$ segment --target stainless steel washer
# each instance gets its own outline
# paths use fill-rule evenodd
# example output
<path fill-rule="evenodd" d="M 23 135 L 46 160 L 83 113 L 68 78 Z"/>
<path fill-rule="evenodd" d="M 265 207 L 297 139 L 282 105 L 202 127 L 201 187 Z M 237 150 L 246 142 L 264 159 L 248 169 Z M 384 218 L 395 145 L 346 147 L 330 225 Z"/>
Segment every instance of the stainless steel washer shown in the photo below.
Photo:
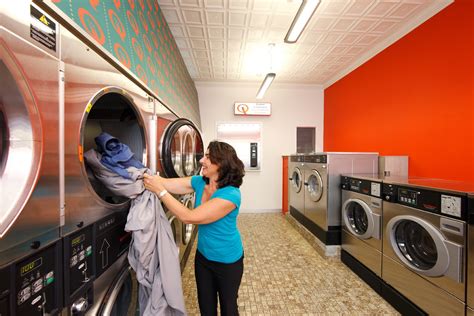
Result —
<path fill-rule="evenodd" d="M 304 179 L 304 155 L 292 155 L 290 157 L 288 169 L 289 175 L 290 184 L 289 195 L 289 203 L 290 211 L 297 212 L 304 214 L 304 191 L 303 187 Z"/>
<path fill-rule="evenodd" d="M 304 156 L 304 170 L 303 174 L 304 180 L 304 217 L 299 218 L 302 224 L 322 242 L 326 245 L 340 245 L 341 223 L 341 200 L 340 177 L 342 173 L 377 173 L 378 167 L 378 153 L 327 153 L 317 153 Z"/>
<path fill-rule="evenodd" d="M 467 230 L 467 196 L 453 183 L 419 179 L 409 180 L 405 183 L 385 181 L 383 185 L 383 228 L 384 232 L 383 247 L 382 279 L 427 313 L 437 315 L 463 315 L 465 307 L 465 290 L 466 286 L 465 275 L 466 270 L 465 265 Z"/>
<path fill-rule="evenodd" d="M 347 176 L 343 175 L 341 180 L 342 194 L 342 201 L 341 216 L 343 220 L 341 242 L 342 251 L 346 251 L 378 276 L 381 277 L 382 267 L 382 201 L 381 197 L 382 183 L 382 179 L 375 175 L 355 175 Z"/>
<path fill-rule="evenodd" d="M 468 195 L 468 225 L 468 241 L 467 264 L 467 287 L 466 314 L 470 316 L 474 316 L 474 192 Z"/>

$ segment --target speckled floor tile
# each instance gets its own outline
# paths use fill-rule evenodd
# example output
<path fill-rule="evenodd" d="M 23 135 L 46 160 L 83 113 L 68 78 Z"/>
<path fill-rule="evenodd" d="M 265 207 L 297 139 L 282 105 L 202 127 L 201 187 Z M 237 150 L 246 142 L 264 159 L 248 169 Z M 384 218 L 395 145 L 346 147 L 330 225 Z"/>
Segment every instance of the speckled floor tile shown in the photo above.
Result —
<path fill-rule="evenodd" d="M 238 224 L 243 239 L 245 255 L 244 264 L 244 273 L 239 293 L 239 311 L 241 315 L 382 315 L 399 315 L 396 311 L 356 275 L 340 262 L 322 257 L 280 213 L 249 214 L 245 213 L 240 215 Z M 199 315 L 193 265 L 196 245 L 194 246 L 182 276 L 186 307 L 189 315 Z"/>

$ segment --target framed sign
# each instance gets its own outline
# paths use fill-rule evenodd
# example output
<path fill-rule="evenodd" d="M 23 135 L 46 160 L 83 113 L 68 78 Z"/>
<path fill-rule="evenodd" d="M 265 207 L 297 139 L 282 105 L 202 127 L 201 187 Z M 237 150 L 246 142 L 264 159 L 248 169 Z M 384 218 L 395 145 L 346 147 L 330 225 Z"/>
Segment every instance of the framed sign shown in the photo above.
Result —
<path fill-rule="evenodd" d="M 271 103 L 253 103 L 239 102 L 235 102 L 234 105 L 234 115 L 259 116 L 270 116 L 271 114 Z"/>

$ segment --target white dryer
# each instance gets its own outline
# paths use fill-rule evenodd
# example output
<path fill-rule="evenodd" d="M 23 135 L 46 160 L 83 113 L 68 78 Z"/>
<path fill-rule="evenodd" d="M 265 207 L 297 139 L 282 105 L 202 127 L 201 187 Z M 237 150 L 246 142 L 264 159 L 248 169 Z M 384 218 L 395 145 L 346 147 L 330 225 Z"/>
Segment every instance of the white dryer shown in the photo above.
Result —
<path fill-rule="evenodd" d="M 0 4 L 0 75 L 1 79 L 0 90 L 0 219 L 0 267 L 22 257 L 31 255 L 59 239 L 60 218 L 59 213 L 59 169 L 60 161 L 58 137 L 59 133 L 59 116 L 61 83 L 59 79 L 59 25 L 29 1 L 18 1 L 13 4 L 3 0 Z M 49 44 L 37 38 L 48 35 Z M 40 21 L 41 17 L 48 25 Z"/>
<path fill-rule="evenodd" d="M 354 175 L 342 175 L 341 182 L 342 193 L 341 194 L 341 202 L 342 206 L 341 210 L 342 226 L 341 244 L 342 252 L 346 252 L 352 256 L 364 265 L 377 276 L 381 277 L 382 263 L 382 201 L 381 197 L 382 187 L 382 180 L 376 175 Z"/>
<path fill-rule="evenodd" d="M 414 179 L 409 179 L 405 182 L 391 182 L 385 178 L 383 186 L 383 229 L 384 233 L 383 246 L 382 278 L 387 283 L 428 314 L 439 315 L 462 315 L 465 311 L 466 293 L 466 266 L 465 262 L 467 233 L 467 196 L 459 185 L 449 181 Z"/>

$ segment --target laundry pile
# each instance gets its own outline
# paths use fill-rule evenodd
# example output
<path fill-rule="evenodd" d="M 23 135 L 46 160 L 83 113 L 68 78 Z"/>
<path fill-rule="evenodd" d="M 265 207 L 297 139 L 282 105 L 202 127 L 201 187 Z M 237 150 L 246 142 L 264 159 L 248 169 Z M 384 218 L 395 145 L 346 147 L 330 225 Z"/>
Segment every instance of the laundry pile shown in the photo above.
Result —
<path fill-rule="evenodd" d="M 132 242 L 129 249 L 128 258 L 130 264 L 135 271 L 139 286 L 139 295 L 140 315 L 186 315 L 182 289 L 180 268 L 177 250 L 170 225 L 162 206 L 155 194 L 145 189 L 143 183 L 143 173 L 151 174 L 150 170 L 143 166 L 139 161 L 135 159 L 129 147 L 107 133 L 101 133 L 95 140 L 99 150 L 92 149 L 84 153 L 84 158 L 98 180 L 102 182 L 113 193 L 131 199 L 131 207 L 127 218 L 126 231 L 132 232 Z"/>

